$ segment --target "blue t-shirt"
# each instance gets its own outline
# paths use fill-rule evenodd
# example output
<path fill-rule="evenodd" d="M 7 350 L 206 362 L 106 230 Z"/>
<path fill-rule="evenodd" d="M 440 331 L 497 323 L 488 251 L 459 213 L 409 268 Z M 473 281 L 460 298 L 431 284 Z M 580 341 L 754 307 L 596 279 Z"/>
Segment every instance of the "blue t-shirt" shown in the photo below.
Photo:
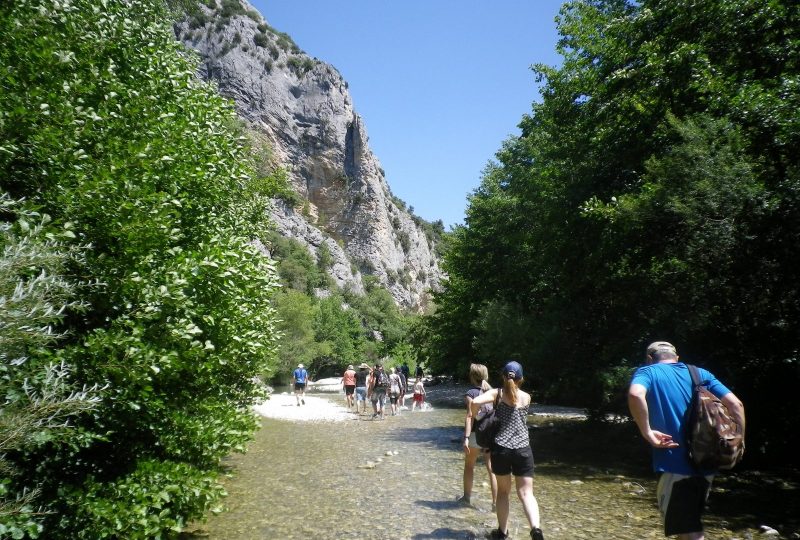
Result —
<path fill-rule="evenodd" d="M 307 376 L 307 371 L 303 368 L 298 368 L 294 370 L 294 378 L 296 383 L 300 383 L 301 384 L 306 382 Z"/>
<path fill-rule="evenodd" d="M 673 439 L 680 446 L 672 449 L 653 449 L 653 467 L 656 472 L 667 472 L 688 475 L 698 474 L 696 470 L 689 461 L 685 433 L 686 413 L 691 401 L 692 391 L 691 374 L 684 363 L 677 363 L 659 363 L 638 368 L 633 376 L 631 384 L 639 384 L 645 387 L 651 429 L 671 435 Z M 713 374 L 702 368 L 698 368 L 701 381 L 711 393 L 720 398 L 731 392 Z"/>

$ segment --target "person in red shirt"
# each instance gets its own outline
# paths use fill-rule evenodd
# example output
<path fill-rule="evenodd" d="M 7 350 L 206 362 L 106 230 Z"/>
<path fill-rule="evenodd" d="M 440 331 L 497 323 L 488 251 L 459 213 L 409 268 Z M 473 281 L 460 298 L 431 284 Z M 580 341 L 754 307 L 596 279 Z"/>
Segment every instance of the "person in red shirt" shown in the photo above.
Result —
<path fill-rule="evenodd" d="M 346 403 L 349 409 L 354 406 L 354 396 L 356 385 L 356 374 L 353 365 L 348 365 L 347 369 L 344 373 L 342 379 L 342 383 L 345 394 Z"/>

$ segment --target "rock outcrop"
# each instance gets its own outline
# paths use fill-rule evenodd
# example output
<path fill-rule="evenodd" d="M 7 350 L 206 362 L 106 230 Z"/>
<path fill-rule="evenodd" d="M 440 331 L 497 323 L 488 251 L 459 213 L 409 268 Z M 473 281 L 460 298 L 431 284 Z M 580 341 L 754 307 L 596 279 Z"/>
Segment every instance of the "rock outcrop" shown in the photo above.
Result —
<path fill-rule="evenodd" d="M 240 116 L 250 128 L 269 141 L 273 160 L 287 169 L 293 187 L 306 201 L 297 208 L 276 204 L 271 217 L 280 233 L 301 240 L 314 254 L 324 241 L 335 261 L 328 272 L 339 286 L 363 290 L 362 275 L 373 275 L 389 290 L 399 305 L 418 310 L 426 307 L 430 290 L 438 288 L 442 274 L 434 248 L 435 236 L 392 195 L 379 162 L 370 149 L 363 120 L 354 110 L 347 84 L 335 68 L 303 53 L 288 36 L 271 28 L 257 11 L 244 0 L 238 7 L 229 0 L 218 7 L 211 0 L 200 4 L 196 11 L 175 26 L 175 33 L 182 42 L 200 55 L 200 77 L 216 82 L 222 94 L 232 99 Z"/>

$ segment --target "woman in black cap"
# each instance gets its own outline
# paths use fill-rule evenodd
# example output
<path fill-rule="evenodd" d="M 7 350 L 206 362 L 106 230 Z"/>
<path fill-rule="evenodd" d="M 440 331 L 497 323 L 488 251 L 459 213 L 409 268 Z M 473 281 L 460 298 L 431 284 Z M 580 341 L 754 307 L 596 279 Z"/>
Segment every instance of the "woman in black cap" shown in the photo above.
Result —
<path fill-rule="evenodd" d="M 474 417 L 482 405 L 497 401 L 496 414 L 499 425 L 491 449 L 492 470 L 497 479 L 497 501 L 496 505 L 498 524 L 498 529 L 492 531 L 490 538 L 501 539 L 508 537 L 508 521 L 510 506 L 511 476 L 513 474 L 515 481 L 517 494 L 522 504 L 531 529 L 530 535 L 533 540 L 543 540 L 538 503 L 533 493 L 533 477 L 534 465 L 527 425 L 527 417 L 531 396 L 520 389 L 523 378 L 522 366 L 515 360 L 506 364 L 502 372 L 503 388 L 490 390 L 474 398 L 471 405 Z"/>

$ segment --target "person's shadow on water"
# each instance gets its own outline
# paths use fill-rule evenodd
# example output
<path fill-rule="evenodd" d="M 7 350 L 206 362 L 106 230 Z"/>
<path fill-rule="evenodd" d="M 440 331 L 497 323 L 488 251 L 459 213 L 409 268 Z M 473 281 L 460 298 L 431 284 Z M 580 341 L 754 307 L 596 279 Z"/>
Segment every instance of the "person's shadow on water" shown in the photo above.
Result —
<path fill-rule="evenodd" d="M 440 510 L 438 511 L 456 509 L 465 507 L 457 500 L 416 500 L 415 504 L 435 510 Z"/>
<path fill-rule="evenodd" d="M 474 531 L 464 529 L 460 530 L 445 527 L 436 529 L 428 533 L 419 533 L 411 537 L 414 540 L 443 539 L 474 540 L 485 537 L 475 533 Z"/>
<path fill-rule="evenodd" d="M 475 532 L 474 530 L 464 529 L 459 530 L 447 527 L 442 527 L 427 533 L 419 533 L 411 537 L 414 540 L 439 539 L 448 539 L 473 540 L 486 537 L 483 535 Z M 463 504 L 456 500 L 416 500 L 415 504 L 439 511 L 451 510 L 464 508 Z"/>

